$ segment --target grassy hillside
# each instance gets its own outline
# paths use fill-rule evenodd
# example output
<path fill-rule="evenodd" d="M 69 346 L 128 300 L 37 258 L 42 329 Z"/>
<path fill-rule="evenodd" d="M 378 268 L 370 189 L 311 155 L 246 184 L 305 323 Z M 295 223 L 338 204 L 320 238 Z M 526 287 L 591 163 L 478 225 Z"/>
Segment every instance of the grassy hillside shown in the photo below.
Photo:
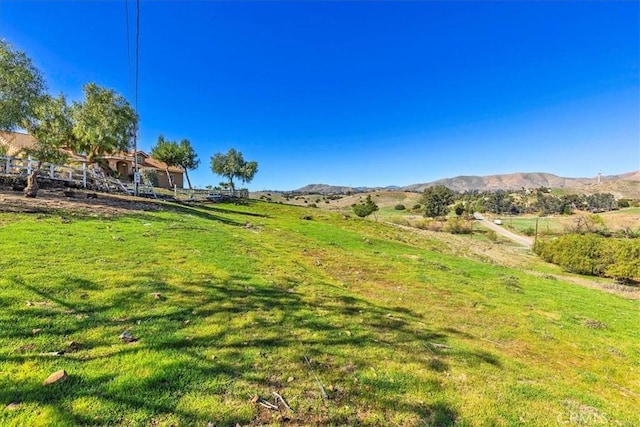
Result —
<path fill-rule="evenodd" d="M 0 214 L 0 425 L 253 425 L 257 424 L 326 425 L 555 425 L 559 423 L 637 425 L 640 400 L 640 302 L 567 283 L 553 275 L 553 266 L 536 273 L 536 261 L 525 253 L 522 268 L 514 269 L 443 240 L 367 220 L 345 219 L 338 213 L 253 201 L 247 206 L 170 207 L 158 212 L 105 215 L 63 211 L 40 214 Z M 41 384 L 50 373 L 63 369 L 70 375 L 66 382 L 47 386 Z M 278 411 L 264 407 L 258 397 L 279 405 Z M 136 341 L 125 343 L 118 337 L 127 330 Z M 291 410 L 275 400 L 273 391 L 284 397 Z"/>

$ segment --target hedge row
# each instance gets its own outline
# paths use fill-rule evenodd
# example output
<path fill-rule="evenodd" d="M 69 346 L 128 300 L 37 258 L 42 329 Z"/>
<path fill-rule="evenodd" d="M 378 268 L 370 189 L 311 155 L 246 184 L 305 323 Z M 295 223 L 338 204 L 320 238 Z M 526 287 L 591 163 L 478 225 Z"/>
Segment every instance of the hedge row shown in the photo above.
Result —
<path fill-rule="evenodd" d="M 607 238 L 594 234 L 569 234 L 549 240 L 538 241 L 533 251 L 547 261 L 559 265 L 569 272 L 614 278 L 624 282 L 640 282 L 640 239 L 623 239 Z"/>

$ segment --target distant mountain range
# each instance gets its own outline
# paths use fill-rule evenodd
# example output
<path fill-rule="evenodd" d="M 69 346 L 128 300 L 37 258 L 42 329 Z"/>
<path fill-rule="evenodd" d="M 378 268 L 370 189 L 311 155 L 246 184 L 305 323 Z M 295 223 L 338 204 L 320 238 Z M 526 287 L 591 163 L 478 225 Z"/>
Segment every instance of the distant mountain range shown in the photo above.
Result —
<path fill-rule="evenodd" d="M 457 192 L 474 191 L 519 190 L 524 188 L 528 189 L 544 187 L 549 188 L 562 188 L 584 190 L 598 184 L 598 178 L 573 178 L 561 177 L 548 173 L 533 172 L 535 173 L 519 173 L 483 176 L 459 176 L 452 178 L 441 179 L 433 182 L 414 184 L 402 187 L 395 186 L 379 187 L 360 187 L 334 186 L 322 184 L 310 184 L 295 190 L 296 192 L 318 194 L 339 194 L 378 191 L 402 191 L 421 192 L 428 187 L 438 185 L 443 185 Z M 640 170 L 620 175 L 600 176 L 600 183 L 604 189 L 610 188 L 612 183 L 623 182 L 635 189 L 640 188 Z"/>

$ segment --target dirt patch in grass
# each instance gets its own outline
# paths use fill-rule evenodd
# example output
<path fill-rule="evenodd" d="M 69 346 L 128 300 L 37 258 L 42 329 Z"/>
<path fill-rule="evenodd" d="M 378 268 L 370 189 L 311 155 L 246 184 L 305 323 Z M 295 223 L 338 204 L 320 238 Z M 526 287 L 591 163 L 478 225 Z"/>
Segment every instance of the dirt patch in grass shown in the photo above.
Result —
<path fill-rule="evenodd" d="M 75 211 L 93 214 L 112 215 L 135 211 L 153 211 L 162 210 L 163 206 L 159 202 L 130 196 L 102 193 L 98 193 L 82 190 L 74 190 L 70 193 L 62 190 L 39 190 L 37 198 L 25 198 L 22 192 L 0 189 L 0 213 L 48 213 L 58 211 Z"/>

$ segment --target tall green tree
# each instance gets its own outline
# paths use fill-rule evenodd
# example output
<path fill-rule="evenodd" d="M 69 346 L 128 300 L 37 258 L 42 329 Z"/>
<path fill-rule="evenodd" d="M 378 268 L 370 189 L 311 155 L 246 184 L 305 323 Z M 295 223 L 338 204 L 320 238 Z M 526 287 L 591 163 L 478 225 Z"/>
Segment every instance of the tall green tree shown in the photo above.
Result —
<path fill-rule="evenodd" d="M 164 162 L 167 166 L 166 172 L 170 185 L 173 185 L 171 176 L 167 167 L 173 166 L 177 166 L 183 169 L 188 183 L 189 189 L 193 189 L 188 174 L 188 170 L 196 170 L 200 163 L 197 154 L 188 139 L 182 139 L 180 143 L 173 141 L 166 140 L 164 136 L 160 135 L 156 144 L 151 151 L 151 156 Z"/>
<path fill-rule="evenodd" d="M 184 170 L 188 185 L 190 190 L 192 187 L 188 173 L 189 170 L 193 170 L 197 169 L 200 164 L 200 161 L 197 154 L 188 139 L 182 139 L 179 146 L 179 151 L 180 155 L 178 161 L 177 166 L 181 167 Z"/>
<path fill-rule="evenodd" d="M 85 153 L 89 162 L 94 162 L 96 158 L 102 154 L 128 150 L 130 146 L 137 127 L 138 117 L 126 99 L 113 90 L 104 88 L 94 83 L 90 83 L 83 86 L 84 96 L 84 102 L 74 102 L 72 109 L 74 124 L 73 131 L 77 141 L 73 149 L 78 152 Z"/>
<path fill-rule="evenodd" d="M 29 134 L 35 138 L 35 146 L 23 150 L 26 154 L 37 160 L 27 180 L 27 185 L 24 191 L 26 197 L 36 197 L 39 188 L 37 177 L 44 163 L 52 163 L 63 164 L 66 160 L 66 155 L 61 149 L 73 142 L 73 124 L 71 116 L 71 110 L 64 97 L 61 95 L 56 98 L 45 96 L 35 107 L 33 113 L 34 117 L 30 118 L 24 125 Z"/>
<path fill-rule="evenodd" d="M 254 161 L 245 161 L 241 152 L 231 148 L 226 154 L 218 153 L 211 157 L 211 168 L 214 173 L 225 177 L 228 179 L 230 188 L 233 196 L 235 193 L 235 185 L 234 180 L 236 179 L 246 183 L 251 182 L 257 172 L 258 164 Z"/>
<path fill-rule="evenodd" d="M 436 185 L 425 189 L 421 197 L 420 201 L 423 205 L 425 210 L 425 216 L 432 218 L 443 217 L 447 215 L 450 209 L 450 205 L 454 202 L 454 191 L 443 185 Z"/>
<path fill-rule="evenodd" d="M 0 39 L 0 130 L 10 131 L 20 127 L 24 128 L 27 120 L 34 117 L 35 113 L 45 94 L 46 87 L 41 74 L 24 52 L 14 49 L 7 41 Z"/>
<path fill-rule="evenodd" d="M 169 186 L 173 187 L 174 183 L 171 175 L 169 171 L 169 167 L 177 165 L 181 157 L 179 145 L 174 141 L 166 140 L 163 135 L 159 135 L 157 141 L 156 145 L 152 148 L 150 153 L 152 157 L 165 163 L 167 168 L 165 170 Z"/>

